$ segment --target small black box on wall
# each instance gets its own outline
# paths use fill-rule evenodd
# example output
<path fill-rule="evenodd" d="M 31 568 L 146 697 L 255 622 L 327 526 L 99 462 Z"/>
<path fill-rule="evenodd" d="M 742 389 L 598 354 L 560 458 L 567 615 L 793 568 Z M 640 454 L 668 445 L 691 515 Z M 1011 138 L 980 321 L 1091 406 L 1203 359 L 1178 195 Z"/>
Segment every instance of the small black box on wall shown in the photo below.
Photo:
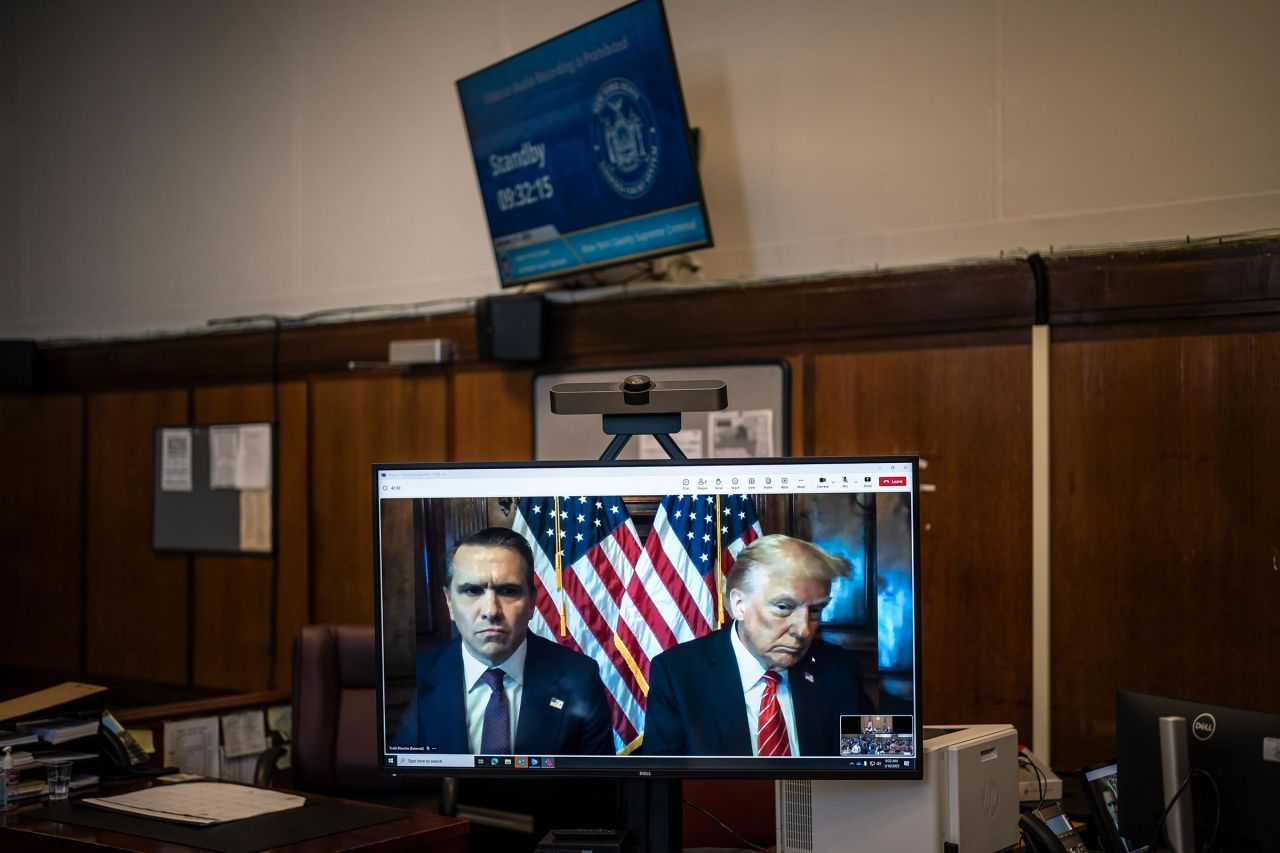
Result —
<path fill-rule="evenodd" d="M 542 358 L 545 321 L 544 300 L 541 294 L 492 297 L 479 300 L 475 307 L 478 356 L 481 360 L 517 361 L 537 361 Z"/>
<path fill-rule="evenodd" d="M 32 390 L 35 386 L 36 342 L 27 340 L 0 340 L 0 391 Z"/>

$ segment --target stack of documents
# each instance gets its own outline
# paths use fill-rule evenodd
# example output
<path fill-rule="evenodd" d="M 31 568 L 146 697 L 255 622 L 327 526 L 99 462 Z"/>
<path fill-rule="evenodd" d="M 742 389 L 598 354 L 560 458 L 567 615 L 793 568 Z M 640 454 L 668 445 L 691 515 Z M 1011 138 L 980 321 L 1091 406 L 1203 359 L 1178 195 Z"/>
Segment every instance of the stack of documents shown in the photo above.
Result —
<path fill-rule="evenodd" d="M 107 798 L 84 798 L 81 803 L 120 812 L 193 825 L 208 825 L 242 819 L 299 807 L 305 805 L 305 798 L 272 790 L 215 782 L 192 782 L 182 784 L 154 787 Z"/>
<path fill-rule="evenodd" d="M 28 732 L 16 732 L 0 730 L 0 751 L 5 746 L 15 746 L 36 743 L 39 739 L 34 733 Z"/>
<path fill-rule="evenodd" d="M 78 738 L 95 735 L 101 722 L 97 719 L 56 718 L 23 725 L 27 731 L 38 736 L 40 740 L 52 745 L 56 745 Z"/>
<path fill-rule="evenodd" d="M 36 763 L 32 753 L 25 751 L 11 751 L 12 768 L 16 770 L 21 769 L 29 765 Z"/>

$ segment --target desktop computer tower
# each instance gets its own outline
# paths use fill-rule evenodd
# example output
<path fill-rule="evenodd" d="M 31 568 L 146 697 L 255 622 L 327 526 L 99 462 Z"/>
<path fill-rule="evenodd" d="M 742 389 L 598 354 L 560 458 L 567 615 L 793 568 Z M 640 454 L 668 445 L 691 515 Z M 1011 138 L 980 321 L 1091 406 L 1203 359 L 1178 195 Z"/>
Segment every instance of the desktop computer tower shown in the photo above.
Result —
<path fill-rule="evenodd" d="M 892 853 L 899 850 L 908 853 L 989 853 L 1017 844 L 1019 808 L 1016 730 L 1009 724 L 927 727 L 923 728 L 923 781 L 842 780 L 781 780 L 777 782 L 777 850 L 781 853 Z"/>

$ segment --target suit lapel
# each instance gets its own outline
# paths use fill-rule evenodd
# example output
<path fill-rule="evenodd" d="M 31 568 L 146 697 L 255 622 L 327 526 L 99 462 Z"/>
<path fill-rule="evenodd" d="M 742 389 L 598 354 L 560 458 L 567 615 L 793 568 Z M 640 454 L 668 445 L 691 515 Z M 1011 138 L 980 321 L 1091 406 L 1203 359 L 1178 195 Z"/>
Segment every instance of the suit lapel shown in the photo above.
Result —
<path fill-rule="evenodd" d="M 544 745 L 560 745 L 563 741 L 563 729 L 568 696 L 559 688 L 561 676 L 549 663 L 544 643 L 549 642 L 531 633 L 528 636 L 528 648 L 525 663 L 520 715 L 516 727 L 515 748 L 517 752 L 530 751 L 524 746 L 531 741 Z M 560 709 L 552 705 L 554 700 L 560 700 Z"/>
<path fill-rule="evenodd" d="M 700 681 L 704 689 L 700 707 L 708 708 L 723 707 L 727 697 L 730 704 L 721 714 L 723 725 L 714 728 L 720 732 L 722 742 L 716 752 L 726 755 L 753 755 L 753 749 L 750 736 L 750 728 L 742 686 L 741 677 L 732 645 L 730 632 L 734 629 L 734 623 L 730 623 L 720 630 L 716 642 L 708 646 L 705 662 L 707 667 L 706 678 Z"/>
<path fill-rule="evenodd" d="M 467 730 L 460 640 L 455 640 L 446 646 L 430 661 L 426 678 L 421 680 L 424 685 L 419 713 L 420 736 L 423 742 L 438 744 L 441 752 L 456 754 L 471 752 Z"/>
<path fill-rule="evenodd" d="M 824 710 L 825 703 L 823 689 L 822 669 L 814 653 L 819 642 L 815 641 L 808 654 L 798 663 L 790 669 L 788 677 L 797 732 L 798 746 L 798 755 L 815 755 L 832 754 L 829 744 L 839 740 L 835 733 L 822 729 L 836 724 Z"/>

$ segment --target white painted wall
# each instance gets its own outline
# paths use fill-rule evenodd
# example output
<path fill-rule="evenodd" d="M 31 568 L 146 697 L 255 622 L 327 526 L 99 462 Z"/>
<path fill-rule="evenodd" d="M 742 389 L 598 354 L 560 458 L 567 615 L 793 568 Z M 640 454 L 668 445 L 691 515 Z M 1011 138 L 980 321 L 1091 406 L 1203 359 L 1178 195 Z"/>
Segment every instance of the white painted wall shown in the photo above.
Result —
<path fill-rule="evenodd" d="M 0 18 L 0 336 L 37 337 L 128 333 L 201 324 L 210 318 L 266 312 L 289 313 L 495 293 L 496 277 L 453 84 L 456 78 L 619 5 L 613 0 L 16 0 Z M 704 130 L 704 181 L 718 246 L 700 254 L 706 279 L 813 273 L 997 255 L 1001 250 L 1212 235 L 1280 227 L 1280 2 L 937 0 L 667 0 L 691 121 Z"/>

